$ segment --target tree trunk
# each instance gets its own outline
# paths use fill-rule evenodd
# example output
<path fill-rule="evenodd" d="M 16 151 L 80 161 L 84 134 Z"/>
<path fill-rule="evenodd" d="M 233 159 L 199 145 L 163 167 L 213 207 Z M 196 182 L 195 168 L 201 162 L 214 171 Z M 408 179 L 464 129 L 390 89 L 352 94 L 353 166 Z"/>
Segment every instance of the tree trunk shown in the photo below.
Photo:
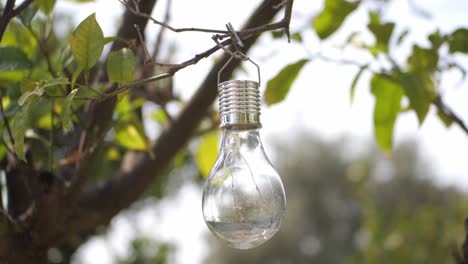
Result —
<path fill-rule="evenodd" d="M 2 239 L 1 244 L 6 246 L 1 248 L 5 251 L 0 254 L 0 263 L 11 264 L 38 264 L 47 263 L 47 248 L 38 246 L 33 244 L 32 239 L 25 237 L 21 238 L 16 237 L 12 238 L 6 238 Z"/>

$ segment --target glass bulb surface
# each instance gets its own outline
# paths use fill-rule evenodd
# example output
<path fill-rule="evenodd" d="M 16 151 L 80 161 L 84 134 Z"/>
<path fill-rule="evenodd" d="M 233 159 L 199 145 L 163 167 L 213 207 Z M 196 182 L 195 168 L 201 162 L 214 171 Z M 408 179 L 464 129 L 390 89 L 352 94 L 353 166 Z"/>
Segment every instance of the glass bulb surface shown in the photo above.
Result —
<path fill-rule="evenodd" d="M 218 157 L 204 186 L 202 208 L 205 221 L 215 236 L 224 241 L 234 248 L 245 249 L 256 247 L 271 238 L 279 229 L 285 213 L 286 202 L 284 189 L 280 178 L 265 153 L 261 142 L 258 129 L 248 130 L 236 130 L 228 128 L 224 130 L 223 139 Z"/>

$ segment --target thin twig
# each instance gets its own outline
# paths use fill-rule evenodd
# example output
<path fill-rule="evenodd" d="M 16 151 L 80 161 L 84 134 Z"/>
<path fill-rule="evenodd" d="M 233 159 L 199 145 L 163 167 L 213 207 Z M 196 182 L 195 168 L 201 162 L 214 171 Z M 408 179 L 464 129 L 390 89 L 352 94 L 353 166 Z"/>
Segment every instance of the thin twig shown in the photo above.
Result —
<path fill-rule="evenodd" d="M 166 28 L 162 26 L 157 36 L 154 49 L 152 58 L 152 62 L 158 61 L 157 60 L 159 55 L 164 35 Z M 166 1 L 166 5 L 165 16 L 163 22 L 167 24 L 170 20 L 170 12 L 172 4 L 172 0 L 168 0 Z"/>
<path fill-rule="evenodd" d="M 285 32 L 287 36 L 288 40 L 289 43 L 290 41 L 290 23 L 292 15 L 292 11 L 293 3 L 294 0 L 289 0 L 291 1 L 286 1 L 285 6 L 285 13 L 283 21 L 285 22 Z"/>
<path fill-rule="evenodd" d="M 226 47 L 219 42 L 219 38 L 218 35 L 216 35 L 212 37 L 213 41 L 215 42 L 217 46 L 227 53 L 232 57 L 238 58 L 238 55 L 235 53 L 226 48 Z M 234 45 L 234 42 L 233 43 Z"/>
<path fill-rule="evenodd" d="M 131 83 L 120 87 L 114 91 L 110 93 L 105 94 L 105 98 L 101 98 L 103 99 L 108 98 L 114 96 L 131 88 L 137 87 L 151 82 L 168 78 L 173 76 L 173 74 L 169 73 L 164 73 L 159 75 L 158 75 L 147 78 L 137 81 Z"/>
<path fill-rule="evenodd" d="M 131 6 L 129 2 L 132 0 L 117 0 L 122 4 L 131 12 L 135 15 L 138 16 L 145 18 L 152 21 L 154 23 L 170 30 L 177 33 L 184 32 L 201 32 L 208 33 L 227 34 L 228 32 L 229 31 L 201 28 L 197 28 L 193 27 L 187 28 L 175 28 L 171 26 L 167 23 L 159 21 L 147 14 L 142 12 L 141 13 L 137 4 L 134 4 L 134 7 Z"/>
<path fill-rule="evenodd" d="M 145 42 L 143 36 L 141 32 L 141 30 L 137 24 L 134 25 L 134 26 L 137 32 L 139 39 L 140 43 L 141 43 L 144 49 L 145 55 L 147 60 L 143 63 L 146 64 L 146 62 L 151 62 L 151 57 L 147 48 L 145 44 Z"/>

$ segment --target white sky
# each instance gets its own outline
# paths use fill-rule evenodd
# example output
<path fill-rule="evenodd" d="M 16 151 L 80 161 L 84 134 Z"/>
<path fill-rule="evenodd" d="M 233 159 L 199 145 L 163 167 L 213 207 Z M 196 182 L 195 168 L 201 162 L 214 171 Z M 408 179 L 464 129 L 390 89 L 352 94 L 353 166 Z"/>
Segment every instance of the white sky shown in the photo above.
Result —
<path fill-rule="evenodd" d="M 353 105 L 349 101 L 349 90 L 352 79 L 357 71 L 356 67 L 340 65 L 313 60 L 303 70 L 287 98 L 283 103 L 262 110 L 263 133 L 266 137 L 267 152 L 269 138 L 287 137 L 296 128 L 309 130 L 317 133 L 329 141 L 348 135 L 361 140 L 373 138 L 372 121 L 373 99 L 369 92 L 368 81 L 369 75 L 364 75 L 359 82 Z M 455 184 L 468 190 L 468 167 L 466 162 L 468 150 L 468 138 L 456 125 L 447 130 L 437 119 L 432 108 L 426 121 L 420 129 L 414 113 L 403 114 L 396 124 L 394 140 L 396 144 L 410 138 L 416 139 L 423 155 L 430 159 L 433 167 L 442 177 L 436 180 L 444 184 Z M 201 215 L 201 193 L 192 186 L 188 186 L 170 202 L 143 211 L 137 220 L 143 228 L 156 237 L 172 239 L 179 242 L 180 251 L 173 263 L 200 263 L 203 256 L 204 245 L 200 240 L 206 228 Z M 415 41 L 422 45 L 428 44 L 424 39 L 436 26 L 444 32 L 449 32 L 457 27 L 468 24 L 468 1 L 460 0 L 413 1 L 433 15 L 432 21 L 416 18 L 410 12 L 406 0 L 395 0 L 388 14 L 389 21 L 398 19 L 397 33 L 403 31 L 403 26 L 412 29 L 408 43 Z M 173 0 L 173 12 L 171 24 L 175 27 L 191 26 L 223 29 L 228 21 L 238 28 L 250 12 L 260 1 L 243 0 L 233 1 L 217 1 L 213 0 L 185 1 Z M 262 66 L 262 80 L 267 81 L 286 64 L 305 57 L 304 49 L 299 44 L 289 44 L 284 41 L 271 42 L 267 35 L 249 55 Z M 117 1 L 106 1 L 77 5 L 62 1 L 58 1 L 58 7 L 74 15 L 75 25 L 93 12 L 97 12 L 97 18 L 104 30 L 106 36 L 112 35 L 117 29 L 117 22 L 122 9 Z M 307 48 L 314 52 L 321 50 L 330 56 L 364 60 L 360 53 L 349 51 L 342 53 L 332 46 L 342 43 L 353 29 L 364 28 L 367 21 L 366 10 L 362 8 L 347 20 L 343 28 L 324 45 L 319 43 L 312 32 L 303 35 Z M 445 100 L 464 120 L 468 121 L 468 83 L 458 84 L 459 74 L 453 72 L 444 76 L 441 89 Z M 211 35 L 198 33 L 176 33 L 167 32 L 166 36 L 178 43 L 176 60 L 181 61 L 189 58 L 213 45 Z M 178 73 L 175 78 L 176 88 L 184 98 L 189 98 L 204 77 L 212 62 L 210 58 Z M 82 263 L 111 263 L 108 245 L 99 237 L 88 242 L 79 253 Z M 126 217 L 118 217 L 113 222 L 109 242 L 117 253 L 124 254 L 126 242 L 132 235 Z M 319 1 L 295 0 L 292 29 L 307 27 L 307 18 L 321 9 Z M 408 45 L 395 55 L 402 62 L 412 46 Z M 148 35 L 151 40 L 159 29 L 152 24 L 148 29 Z M 461 62 L 468 68 L 468 58 L 458 57 Z M 153 15 L 162 18 L 162 11 Z M 183 229 L 178 233 L 174 231 L 174 227 Z"/>

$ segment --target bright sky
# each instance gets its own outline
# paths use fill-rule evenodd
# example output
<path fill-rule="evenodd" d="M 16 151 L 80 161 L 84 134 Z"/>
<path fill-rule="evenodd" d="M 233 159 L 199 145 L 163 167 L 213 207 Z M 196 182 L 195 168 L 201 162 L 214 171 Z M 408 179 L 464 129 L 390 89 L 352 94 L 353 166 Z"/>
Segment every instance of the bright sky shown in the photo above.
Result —
<path fill-rule="evenodd" d="M 349 90 L 352 79 L 357 71 L 356 67 L 312 60 L 303 70 L 284 103 L 262 110 L 263 133 L 267 152 L 269 138 L 288 137 L 294 129 L 303 129 L 315 132 L 330 141 L 345 136 L 350 136 L 354 139 L 365 140 L 373 137 L 372 122 L 373 99 L 369 92 L 368 81 L 370 75 L 364 75 L 357 88 L 354 104 L 349 103 Z M 179 253 L 173 263 L 200 263 L 206 245 L 200 241 L 203 233 L 207 230 L 201 215 L 201 193 L 195 186 L 184 186 L 180 193 L 155 207 L 145 209 L 135 218 L 141 229 L 157 237 L 179 241 Z M 394 139 L 396 144 L 410 138 L 416 139 L 423 155 L 430 159 L 434 170 L 444 176 L 436 180 L 444 184 L 455 184 L 468 190 L 468 167 L 466 162 L 468 150 L 468 138 L 456 125 L 447 130 L 438 120 L 432 108 L 424 125 L 420 129 L 413 113 L 404 114 L 397 122 Z M 397 33 L 403 31 L 403 26 L 412 29 L 407 44 L 416 41 L 422 45 L 427 44 L 424 39 L 437 26 L 444 32 L 449 32 L 462 25 L 468 26 L 468 1 L 460 0 L 413 1 L 433 15 L 433 20 L 416 19 L 410 11 L 406 0 L 395 0 L 387 16 L 391 20 L 398 19 Z M 192 26 L 223 29 L 228 21 L 238 28 L 252 9 L 259 1 L 239 0 L 230 2 L 210 0 L 188 1 L 173 0 L 171 24 L 176 27 Z M 269 36 L 265 36 L 250 54 L 251 58 L 261 65 L 263 80 L 268 80 L 286 64 L 297 61 L 307 55 L 300 44 L 289 44 L 284 41 L 271 42 Z M 113 251 L 125 255 L 126 242 L 131 236 L 131 225 L 125 217 L 117 217 L 113 223 L 107 243 L 102 237 L 91 240 L 78 253 L 83 263 L 113 263 L 109 256 L 109 242 Z M 330 56 L 338 58 L 353 58 L 361 62 L 366 58 L 359 53 L 351 50 L 341 53 L 334 46 L 339 45 L 356 28 L 363 28 L 367 21 L 366 11 L 362 7 L 356 14 L 349 18 L 340 32 L 323 46 L 311 32 L 303 36 L 308 50 L 315 52 L 320 50 Z M 115 1 L 101 1 L 77 6 L 69 2 L 58 1 L 59 8 L 75 15 L 74 22 L 76 24 L 95 11 L 106 36 L 114 34 L 122 7 Z M 460 73 L 454 72 L 444 75 L 441 89 L 445 101 L 468 123 L 468 83 L 459 84 Z M 213 45 L 210 34 L 194 33 L 166 33 L 168 39 L 177 40 L 177 61 L 185 60 Z M 180 72 L 175 77 L 176 89 L 187 99 L 198 86 L 212 62 L 211 58 Z M 307 26 L 307 18 L 321 9 L 319 1 L 295 0 L 292 28 L 297 29 Z M 412 47 L 408 45 L 394 56 L 399 60 L 403 60 Z M 147 29 L 151 40 L 159 29 L 153 25 Z M 468 67 L 468 59 L 459 56 L 458 60 Z M 161 18 L 163 8 L 153 16 Z M 173 228 L 181 228 L 177 233 Z"/>

